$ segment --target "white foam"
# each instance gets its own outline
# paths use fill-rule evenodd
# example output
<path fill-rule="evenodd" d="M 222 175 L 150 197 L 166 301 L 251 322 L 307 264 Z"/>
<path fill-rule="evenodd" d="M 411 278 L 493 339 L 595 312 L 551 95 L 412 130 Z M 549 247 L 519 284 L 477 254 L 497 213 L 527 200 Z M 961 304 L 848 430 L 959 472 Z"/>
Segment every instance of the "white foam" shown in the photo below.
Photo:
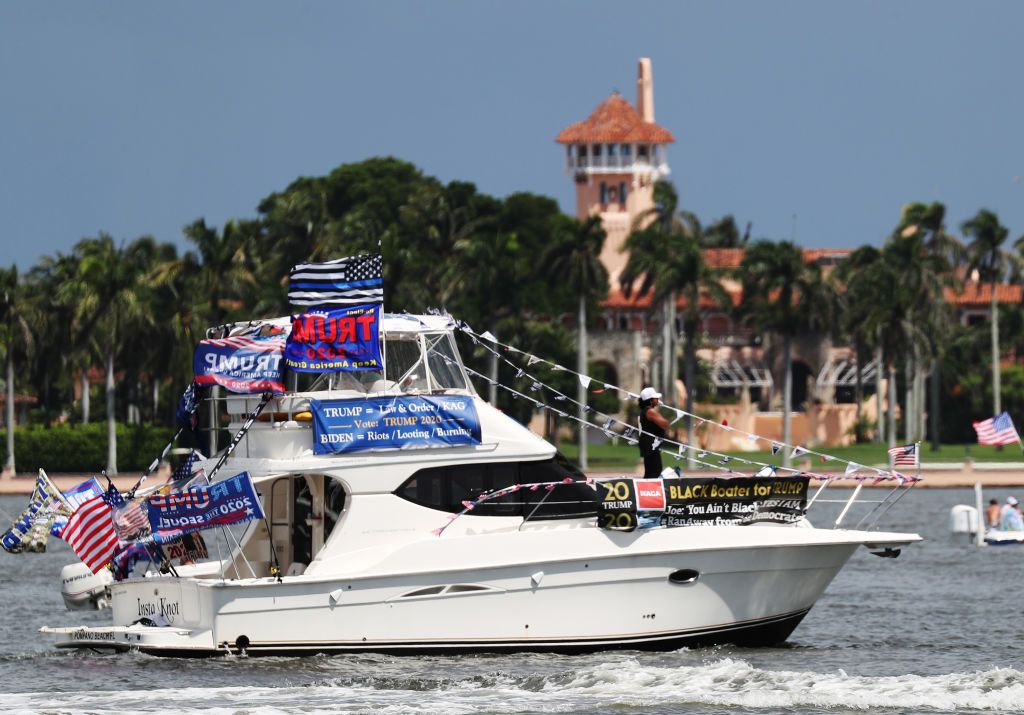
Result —
<path fill-rule="evenodd" d="M 764 709 L 841 708 L 867 711 L 881 709 L 927 709 L 937 711 L 1018 711 L 1024 699 L 1024 672 L 1006 668 L 955 674 L 872 676 L 850 675 L 842 671 L 814 672 L 757 669 L 741 659 L 725 658 L 690 666 L 669 667 L 648 665 L 631 658 L 540 675 L 494 672 L 470 678 L 429 680 L 393 678 L 386 683 L 351 676 L 304 687 L 230 687 L 122 690 L 64 693 L 0 694 L 0 712 L 165 712 L 171 703 L 175 712 L 234 713 L 241 710 L 262 715 L 293 713 L 419 713 L 443 711 L 449 713 L 540 711 L 549 712 L 644 708 L 689 704 Z"/>

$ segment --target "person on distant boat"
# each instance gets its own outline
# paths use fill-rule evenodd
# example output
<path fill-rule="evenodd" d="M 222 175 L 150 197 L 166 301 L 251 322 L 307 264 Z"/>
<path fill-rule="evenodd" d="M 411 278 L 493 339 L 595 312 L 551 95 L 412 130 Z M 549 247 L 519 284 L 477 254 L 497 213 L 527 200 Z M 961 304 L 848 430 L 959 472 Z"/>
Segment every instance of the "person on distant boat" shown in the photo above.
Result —
<path fill-rule="evenodd" d="M 1024 530 L 1024 520 L 1018 507 L 1018 501 L 1013 495 L 1006 498 L 1006 504 L 1002 507 L 1000 523 L 1000 529 L 1004 531 L 1019 531 Z"/>
<path fill-rule="evenodd" d="M 1001 521 L 1001 509 L 997 499 L 991 499 L 986 510 L 986 524 L 988 528 L 998 529 Z"/>
<path fill-rule="evenodd" d="M 665 437 L 669 422 L 657 410 L 662 395 L 652 387 L 646 387 L 641 390 L 639 397 L 639 406 L 640 410 L 639 423 L 642 432 L 639 438 L 639 449 L 644 462 L 644 478 L 657 478 L 661 474 L 663 467 L 660 449 L 656 448 L 655 441 L 659 442 Z"/>

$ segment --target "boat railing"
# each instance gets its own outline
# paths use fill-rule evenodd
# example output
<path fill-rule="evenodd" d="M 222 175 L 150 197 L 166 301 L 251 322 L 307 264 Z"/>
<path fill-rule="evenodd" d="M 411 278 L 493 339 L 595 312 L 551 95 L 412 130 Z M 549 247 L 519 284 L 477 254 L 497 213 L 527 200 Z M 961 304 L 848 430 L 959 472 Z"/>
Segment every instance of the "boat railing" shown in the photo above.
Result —
<path fill-rule="evenodd" d="M 894 486 L 885 486 L 878 489 L 870 489 L 869 494 L 883 493 L 877 498 L 862 496 L 866 480 L 860 479 L 846 498 L 823 498 L 822 495 L 827 487 L 838 480 L 822 480 L 807 504 L 806 511 L 809 517 L 814 506 L 829 504 L 839 511 L 829 528 L 835 529 L 844 528 L 851 528 L 855 530 L 875 530 L 879 522 L 903 497 L 916 484 L 918 480 L 898 480 Z"/>

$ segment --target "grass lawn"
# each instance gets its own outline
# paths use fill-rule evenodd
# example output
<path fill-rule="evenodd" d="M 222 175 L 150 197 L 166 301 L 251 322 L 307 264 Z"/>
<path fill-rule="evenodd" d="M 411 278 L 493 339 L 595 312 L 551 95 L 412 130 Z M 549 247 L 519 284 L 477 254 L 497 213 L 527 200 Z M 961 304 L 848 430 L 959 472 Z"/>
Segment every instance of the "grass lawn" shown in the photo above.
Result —
<path fill-rule="evenodd" d="M 1018 444 L 1010 445 L 1001 449 L 974 444 L 944 445 L 937 451 L 932 451 L 929 444 L 921 444 L 921 464 L 932 462 L 958 462 L 969 456 L 977 462 L 1024 462 L 1024 454 Z M 588 445 L 588 458 L 590 467 L 598 469 L 633 469 L 640 461 L 638 447 L 626 444 L 624 440 L 615 440 L 604 444 Z M 885 464 L 889 461 L 885 445 L 862 444 L 846 447 L 817 447 L 816 451 L 832 455 L 840 459 L 867 465 Z M 724 453 L 768 464 L 781 464 L 781 454 L 773 455 L 768 451 L 739 452 L 732 451 Z M 577 444 L 562 442 L 559 449 L 569 458 L 575 460 L 578 454 Z M 807 460 L 811 460 L 806 468 L 813 470 L 820 469 L 824 466 L 816 455 L 796 459 L 797 466 Z M 667 467 L 674 462 L 669 458 L 664 460 Z"/>

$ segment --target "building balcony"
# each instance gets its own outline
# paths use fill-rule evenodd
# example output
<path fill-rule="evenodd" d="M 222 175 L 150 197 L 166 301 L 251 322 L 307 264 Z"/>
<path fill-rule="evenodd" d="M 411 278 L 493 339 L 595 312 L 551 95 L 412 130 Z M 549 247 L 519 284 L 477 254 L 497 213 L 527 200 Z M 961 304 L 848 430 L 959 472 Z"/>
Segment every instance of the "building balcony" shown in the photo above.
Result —
<path fill-rule="evenodd" d="M 611 156 L 601 155 L 580 157 L 571 156 L 567 157 L 566 169 L 567 173 L 572 174 L 584 173 L 589 174 L 618 174 L 625 173 L 642 174 L 653 173 L 659 176 L 669 175 L 670 170 L 666 160 L 661 157 L 654 157 L 653 163 L 649 157 L 621 156 L 617 155 Z"/>

